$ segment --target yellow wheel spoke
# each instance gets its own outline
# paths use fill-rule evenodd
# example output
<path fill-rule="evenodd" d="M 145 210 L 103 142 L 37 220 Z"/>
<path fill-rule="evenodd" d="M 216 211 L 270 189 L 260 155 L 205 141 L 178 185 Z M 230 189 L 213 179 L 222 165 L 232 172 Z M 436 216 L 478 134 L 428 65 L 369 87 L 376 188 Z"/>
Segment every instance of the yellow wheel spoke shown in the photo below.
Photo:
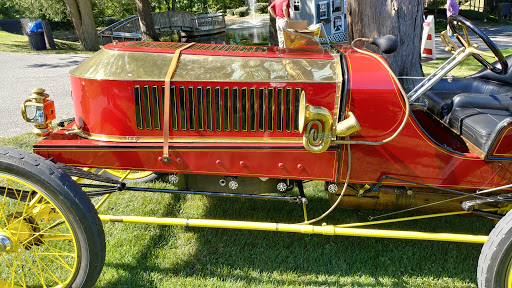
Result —
<path fill-rule="evenodd" d="M 16 273 L 16 269 L 19 262 L 21 262 L 21 260 L 20 258 L 18 262 L 17 260 L 13 263 L 13 265 L 11 269 L 11 276 L 9 278 L 9 282 L 15 283 L 14 282 L 15 278 L 17 278 L 19 282 L 23 282 Z M 19 259 L 18 258 L 17 256 L 14 256 L 14 259 Z M 20 267 L 22 266 L 21 264 Z"/>
<path fill-rule="evenodd" d="M 74 237 L 70 234 L 63 234 L 59 235 L 55 235 L 51 236 L 46 235 L 41 239 L 46 242 L 46 241 L 50 241 L 67 240 L 72 240 L 73 238 Z"/>
<path fill-rule="evenodd" d="M 21 260 L 22 256 L 25 256 L 27 262 L 23 261 L 23 263 L 31 268 L 34 273 L 41 282 L 44 287 L 46 287 L 42 271 L 40 268 L 39 263 L 37 263 L 39 267 L 39 269 L 34 266 L 31 262 L 30 258 L 28 257 L 26 253 L 21 253 L 17 256 L 19 256 Z M 38 273 L 39 271 L 40 273 L 40 274 Z"/>
<path fill-rule="evenodd" d="M 54 224 L 53 224 L 37 233 L 36 233 L 32 236 L 23 242 L 22 245 L 24 245 L 28 243 L 28 242 L 32 240 L 36 237 L 42 235 L 43 235 L 48 232 L 46 231 L 51 231 L 51 230 L 56 228 L 55 226 L 62 224 L 64 224 L 64 222 L 65 221 L 61 220 Z"/>
<path fill-rule="evenodd" d="M 76 246 L 75 236 L 68 223 L 68 219 L 50 199 L 47 194 L 39 191 L 38 187 L 18 177 L 0 171 L 0 206 L 0 230 L 14 245 L 14 250 L 1 253 L 0 261 L 4 261 L 0 267 L 1 273 L 0 288 L 7 287 L 62 287 L 72 284 L 73 275 L 77 272 L 79 251 Z"/>
<path fill-rule="evenodd" d="M 36 258 L 37 264 L 40 268 L 42 264 L 43 266 L 50 274 L 49 276 L 47 273 L 43 272 L 43 269 L 39 270 L 41 271 L 41 275 L 46 275 L 46 277 L 47 277 L 62 285 L 62 282 L 59 281 L 59 278 L 56 277 L 48 267 L 39 257 L 39 254 L 35 248 L 36 247 L 32 248 L 32 255 Z"/>
<path fill-rule="evenodd" d="M 73 255 L 75 254 L 67 253 L 62 253 L 64 252 L 60 250 L 52 247 L 48 245 L 43 246 L 46 247 L 55 252 L 55 251 L 59 251 L 56 253 L 40 253 L 38 252 L 39 255 L 43 255 L 51 259 L 60 264 L 69 270 L 72 271 L 72 269 L 59 255 L 75 256 Z M 53 255 L 59 259 L 60 260 L 55 260 L 52 256 Z"/>
<path fill-rule="evenodd" d="M 41 201 L 42 196 L 39 192 L 30 202 L 29 207 L 31 207 L 31 208 L 35 206 L 40 199 Z"/>

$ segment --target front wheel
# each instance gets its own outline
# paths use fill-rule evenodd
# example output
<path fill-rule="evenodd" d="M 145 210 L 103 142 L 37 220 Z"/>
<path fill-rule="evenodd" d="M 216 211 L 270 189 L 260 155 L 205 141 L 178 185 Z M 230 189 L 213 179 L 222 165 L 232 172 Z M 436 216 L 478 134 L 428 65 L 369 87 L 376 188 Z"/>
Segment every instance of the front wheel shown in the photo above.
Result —
<path fill-rule="evenodd" d="M 489 238 L 483 246 L 482 251 L 479 258 L 477 271 L 478 285 L 481 288 L 499 288 L 512 287 L 512 211 L 506 214 L 496 225 L 489 235 Z"/>
<path fill-rule="evenodd" d="M 100 274 L 104 263 L 105 251 L 105 241 L 103 228 L 96 211 L 91 202 L 69 175 L 61 171 L 51 162 L 39 156 L 13 148 L 0 147 L 0 287 L 92 287 Z"/>

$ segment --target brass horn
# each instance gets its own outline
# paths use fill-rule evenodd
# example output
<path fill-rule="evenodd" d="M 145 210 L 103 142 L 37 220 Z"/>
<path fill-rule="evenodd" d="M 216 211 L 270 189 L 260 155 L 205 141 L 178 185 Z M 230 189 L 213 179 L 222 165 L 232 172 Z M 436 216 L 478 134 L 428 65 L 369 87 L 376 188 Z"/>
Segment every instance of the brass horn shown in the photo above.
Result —
<path fill-rule="evenodd" d="M 304 132 L 303 137 L 303 143 L 305 148 L 312 153 L 320 153 L 326 151 L 330 145 L 332 137 L 332 122 L 333 122 L 331 114 L 326 108 L 307 104 L 305 98 L 305 92 L 303 91 L 301 95 L 299 109 L 299 132 Z"/>
<path fill-rule="evenodd" d="M 361 129 L 360 125 L 356 118 L 352 112 L 348 112 L 349 117 L 346 119 L 342 121 L 337 123 L 336 128 L 336 135 L 342 137 L 350 135 L 360 130 L 362 130 Z"/>

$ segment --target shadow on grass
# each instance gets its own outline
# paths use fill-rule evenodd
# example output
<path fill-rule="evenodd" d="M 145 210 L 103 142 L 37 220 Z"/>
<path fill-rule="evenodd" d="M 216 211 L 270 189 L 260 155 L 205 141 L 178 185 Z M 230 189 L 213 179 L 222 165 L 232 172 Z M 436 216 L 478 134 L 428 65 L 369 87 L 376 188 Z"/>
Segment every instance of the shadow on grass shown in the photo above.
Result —
<path fill-rule="evenodd" d="M 426 282 L 429 287 L 471 287 L 476 281 L 476 268 L 481 245 L 442 242 L 310 235 L 301 234 L 198 228 L 180 228 L 160 226 L 155 234 L 145 241 L 141 250 L 132 263 L 107 262 L 106 267 L 126 271 L 123 275 L 107 281 L 102 287 L 167 287 L 156 279 L 191 281 L 200 278 L 204 286 L 236 286 L 241 283 L 245 286 L 297 286 L 405 287 L 423 287 Z M 210 198 L 203 219 L 231 219 L 253 221 L 282 222 L 292 223 L 301 221 L 301 207 L 291 203 L 240 199 Z M 377 229 L 415 230 L 454 233 L 487 234 L 492 227 L 492 223 L 485 219 L 462 217 L 449 217 L 441 219 L 405 222 Z M 169 229 L 182 229 L 194 234 L 197 245 L 195 252 L 175 266 L 166 267 L 158 263 L 153 252 L 176 240 Z M 336 209 L 325 221 L 329 223 L 340 223 L 365 221 L 365 216 L 354 210 Z M 174 196 L 172 203 L 158 216 L 179 217 L 186 196 Z M 310 216 L 319 215 L 329 207 L 328 201 L 321 197 L 311 197 L 308 205 Z M 192 282 L 187 287 L 193 286 Z"/>

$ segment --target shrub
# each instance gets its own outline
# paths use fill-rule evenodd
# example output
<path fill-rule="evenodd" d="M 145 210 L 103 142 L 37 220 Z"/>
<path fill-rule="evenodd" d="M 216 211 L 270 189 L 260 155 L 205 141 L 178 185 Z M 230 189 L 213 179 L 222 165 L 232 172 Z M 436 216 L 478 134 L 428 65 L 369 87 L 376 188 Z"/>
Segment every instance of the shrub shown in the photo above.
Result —
<path fill-rule="evenodd" d="M 215 12 L 218 13 L 225 13 L 223 14 L 227 13 L 223 10 L 221 9 Z"/>
<path fill-rule="evenodd" d="M 104 18 L 103 23 L 104 26 L 107 27 L 121 20 L 121 18 L 117 17 L 107 17 L 109 18 Z"/>
<path fill-rule="evenodd" d="M 234 16 L 234 13 L 235 9 L 227 9 L 226 14 L 226 15 L 233 16 Z"/>
<path fill-rule="evenodd" d="M 247 7 L 241 7 L 236 9 L 235 8 L 234 14 L 235 16 L 240 17 L 244 17 L 249 15 L 249 8 Z"/>
<path fill-rule="evenodd" d="M 267 3 L 256 3 L 254 8 L 256 13 L 265 14 L 268 12 L 268 8 L 269 4 Z"/>

